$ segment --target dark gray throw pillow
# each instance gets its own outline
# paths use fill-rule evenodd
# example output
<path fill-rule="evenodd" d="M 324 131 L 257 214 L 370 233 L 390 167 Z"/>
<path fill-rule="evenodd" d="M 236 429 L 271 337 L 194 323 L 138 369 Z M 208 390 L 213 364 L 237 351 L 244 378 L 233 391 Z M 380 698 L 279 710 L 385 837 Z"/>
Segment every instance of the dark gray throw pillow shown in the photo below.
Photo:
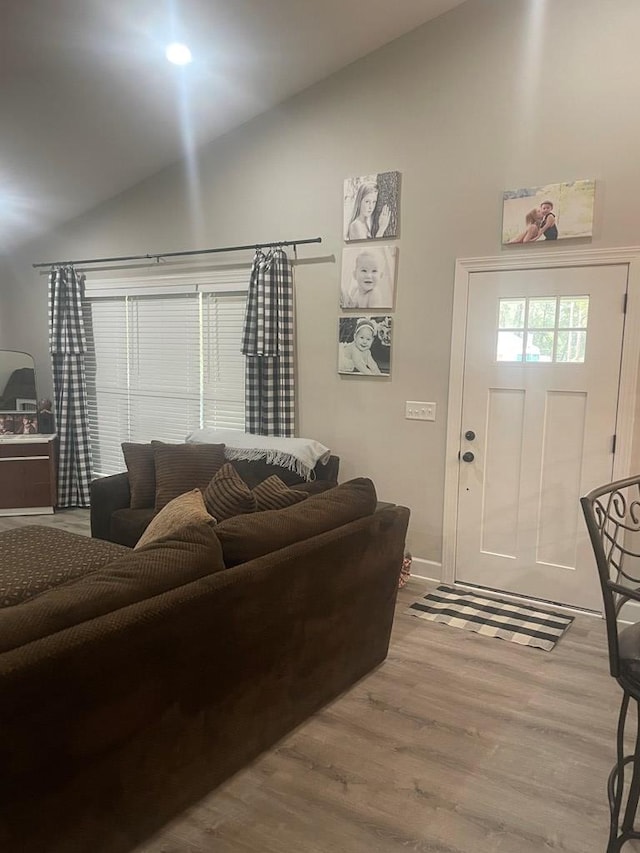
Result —
<path fill-rule="evenodd" d="M 150 443 L 122 443 L 121 447 L 127 468 L 131 498 L 130 503 L 130 509 L 143 509 L 153 507 L 155 503 L 156 487 L 154 451 Z"/>

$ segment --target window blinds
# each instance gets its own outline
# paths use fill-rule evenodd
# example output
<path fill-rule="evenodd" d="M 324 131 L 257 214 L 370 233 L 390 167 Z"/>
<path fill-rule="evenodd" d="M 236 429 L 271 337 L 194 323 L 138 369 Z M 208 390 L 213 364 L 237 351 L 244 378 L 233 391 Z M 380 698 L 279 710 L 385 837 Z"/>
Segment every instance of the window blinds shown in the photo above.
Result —
<path fill-rule="evenodd" d="M 121 442 L 147 442 L 151 440 L 182 441 L 191 430 L 201 427 L 212 427 L 244 429 L 244 357 L 240 351 L 246 296 L 245 292 L 198 289 L 194 292 L 141 292 L 136 287 L 128 294 L 125 287 L 111 297 L 107 288 L 94 295 L 88 291 L 85 309 L 88 351 L 86 361 L 90 431 L 93 461 L 92 476 L 102 476 L 124 470 Z"/>

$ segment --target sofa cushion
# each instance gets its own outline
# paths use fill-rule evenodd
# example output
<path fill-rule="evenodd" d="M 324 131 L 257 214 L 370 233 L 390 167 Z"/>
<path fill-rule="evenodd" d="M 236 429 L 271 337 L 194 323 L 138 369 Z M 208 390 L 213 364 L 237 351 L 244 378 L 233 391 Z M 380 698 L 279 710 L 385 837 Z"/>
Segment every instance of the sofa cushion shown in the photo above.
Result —
<path fill-rule="evenodd" d="M 311 496 L 302 503 L 279 510 L 271 510 L 250 515 L 236 516 L 219 523 L 215 529 L 222 546 L 225 564 L 230 567 L 239 564 L 348 523 L 375 511 L 377 502 L 375 488 L 371 480 L 366 478 L 356 478 L 320 494 Z"/>
<path fill-rule="evenodd" d="M 126 508 L 114 511 L 110 518 L 109 537 L 111 541 L 132 548 L 137 543 L 156 513 L 155 508 L 140 509 L 134 510 Z"/>
<path fill-rule="evenodd" d="M 142 444 L 124 442 L 121 446 L 128 473 L 130 492 L 130 509 L 136 509 L 154 507 L 156 487 L 154 452 L 150 443 Z"/>
<path fill-rule="evenodd" d="M 194 489 L 175 498 L 160 510 L 153 518 L 135 545 L 136 550 L 152 542 L 160 540 L 179 532 L 181 528 L 195 524 L 211 524 L 216 521 L 207 511 L 200 489 Z"/>
<path fill-rule="evenodd" d="M 155 463 L 156 492 L 155 497 L 155 509 L 159 510 L 176 497 L 195 488 L 205 489 L 210 480 L 225 463 L 224 452 L 225 444 L 168 444 L 157 441 L 152 441 Z"/>
<path fill-rule="evenodd" d="M 204 502 L 209 513 L 216 518 L 218 522 L 236 515 L 255 512 L 257 508 L 256 498 L 251 490 L 242 479 L 230 463 L 226 463 L 214 476 L 203 491 Z"/>
<path fill-rule="evenodd" d="M 116 611 L 202 578 L 225 568 L 220 545 L 211 525 L 200 524 L 182 528 L 177 534 L 151 543 L 135 551 L 129 550 L 95 571 L 77 578 L 14 606 L 0 609 L 0 653 L 107 614 L 114 614 L 112 625 L 118 625 Z M 79 548 L 88 546 L 93 540 L 73 534 L 68 534 L 77 538 Z"/>
<path fill-rule="evenodd" d="M 128 553 L 128 549 L 114 543 L 86 537 L 46 526 L 29 525 L 19 528 L 13 528 L 0 533 L 0 546 L 2 557 L 0 564 L 0 608 L 18 604 L 43 592 L 98 569 L 124 554 Z"/>
<path fill-rule="evenodd" d="M 256 500 L 258 511 L 265 511 L 275 509 L 281 509 L 299 503 L 307 498 L 307 494 L 301 491 L 291 489 L 276 475 L 272 475 L 258 485 L 252 490 Z"/>
<path fill-rule="evenodd" d="M 314 481 L 291 485 L 291 489 L 302 492 L 308 495 L 312 495 L 319 494 L 335 487 L 337 483 L 330 480 L 316 480 Z"/>

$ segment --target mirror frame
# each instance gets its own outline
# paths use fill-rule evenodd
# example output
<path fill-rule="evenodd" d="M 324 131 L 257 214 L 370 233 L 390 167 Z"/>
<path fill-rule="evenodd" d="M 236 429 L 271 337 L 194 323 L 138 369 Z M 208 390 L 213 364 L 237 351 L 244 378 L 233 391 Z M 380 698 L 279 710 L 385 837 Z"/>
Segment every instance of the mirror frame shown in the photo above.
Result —
<path fill-rule="evenodd" d="M 12 355 L 7 375 L 4 381 L 4 387 L 0 389 L 0 435 L 16 435 L 51 434 L 55 432 L 54 420 L 50 401 L 44 400 L 39 401 L 35 360 L 30 353 L 18 350 L 0 349 L 0 365 L 4 355 Z M 4 393 L 16 371 L 31 367 L 33 375 L 33 394 L 25 395 L 25 387 L 21 388 L 23 396 L 14 395 L 9 397 L 14 404 L 12 408 L 3 406 Z"/>

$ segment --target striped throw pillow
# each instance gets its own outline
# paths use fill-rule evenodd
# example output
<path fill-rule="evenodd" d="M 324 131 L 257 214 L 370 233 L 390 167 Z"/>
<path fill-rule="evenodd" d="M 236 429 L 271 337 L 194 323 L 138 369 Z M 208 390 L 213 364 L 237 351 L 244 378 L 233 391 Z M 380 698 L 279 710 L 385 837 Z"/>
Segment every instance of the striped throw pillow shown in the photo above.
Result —
<path fill-rule="evenodd" d="M 195 488 L 204 489 L 212 478 L 225 464 L 225 444 L 170 444 L 157 441 L 151 441 L 154 455 L 156 489 L 155 496 L 155 509 L 160 510 L 174 498 Z"/>
<path fill-rule="evenodd" d="M 301 491 L 296 491 L 291 489 L 276 475 L 272 475 L 253 488 L 253 493 L 256 499 L 258 511 L 262 511 L 285 508 L 300 502 L 306 499 L 308 495 Z"/>
<path fill-rule="evenodd" d="M 230 463 L 226 463 L 214 476 L 204 490 L 203 495 L 208 512 L 220 521 L 242 514 L 255 512 L 257 508 L 257 502 L 255 496 Z"/>

